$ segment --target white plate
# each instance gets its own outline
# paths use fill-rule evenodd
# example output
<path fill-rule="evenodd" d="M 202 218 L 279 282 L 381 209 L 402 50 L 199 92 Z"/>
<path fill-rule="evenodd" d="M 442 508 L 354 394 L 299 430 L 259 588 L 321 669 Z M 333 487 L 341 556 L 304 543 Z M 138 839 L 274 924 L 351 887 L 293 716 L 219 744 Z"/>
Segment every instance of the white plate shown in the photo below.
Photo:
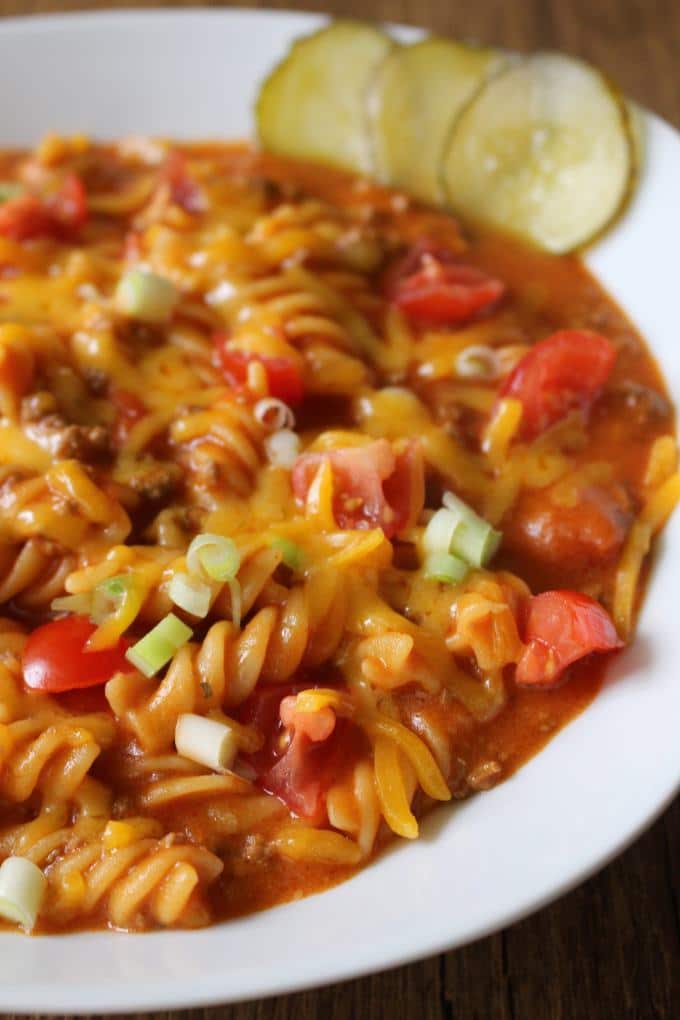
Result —
<path fill-rule="evenodd" d="M 30 939 L 11 934 L 0 935 L 0 1010 L 39 1012 L 112 1012 L 191 1006 L 268 995 L 347 978 L 463 944 L 510 923 L 579 883 L 640 833 L 672 798 L 680 782 L 680 684 L 676 676 L 680 655 L 675 558 L 680 557 L 680 515 L 671 526 L 647 598 L 635 647 L 618 659 L 608 685 L 596 702 L 509 782 L 454 809 L 442 809 L 424 825 L 424 837 L 415 844 L 397 846 L 351 881 L 320 895 L 205 931 L 128 936 L 100 933 Z M 0 24 L 0 144 L 31 143 L 45 130 L 84 131 L 105 138 L 132 131 L 198 138 L 248 136 L 256 83 L 295 37 L 320 23 L 312 16 L 233 10 L 221 12 L 116 13 L 7 21 Z M 680 395 L 680 358 L 677 329 L 677 239 L 680 234 L 680 137 L 659 119 L 649 116 L 649 163 L 633 206 L 624 221 L 593 252 L 589 263 L 642 329 L 662 363 L 676 401 Z"/>

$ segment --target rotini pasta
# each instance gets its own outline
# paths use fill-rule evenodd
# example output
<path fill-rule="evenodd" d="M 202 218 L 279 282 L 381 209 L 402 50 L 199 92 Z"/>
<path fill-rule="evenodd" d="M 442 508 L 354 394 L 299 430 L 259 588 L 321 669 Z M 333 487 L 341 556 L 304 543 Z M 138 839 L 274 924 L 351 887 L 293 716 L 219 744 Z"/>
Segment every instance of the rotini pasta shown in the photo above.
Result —
<path fill-rule="evenodd" d="M 50 136 L 33 151 L 1 155 L 3 177 L 24 189 L 0 207 L 0 859 L 26 856 L 48 880 L 37 923 L 42 932 L 97 925 L 127 930 L 202 925 L 324 886 L 368 861 L 394 835 L 413 840 L 432 805 L 486 789 L 512 772 L 560 726 L 595 696 L 601 674 L 591 655 L 614 650 L 631 637 L 650 545 L 680 497 L 672 411 L 653 361 L 629 323 L 573 259 L 555 275 L 540 255 L 485 233 L 468 243 L 455 222 L 363 180 L 229 145 L 178 146 L 141 138 L 105 145 Z M 583 381 L 561 380 L 555 352 L 578 365 Z M 605 320 L 611 339 L 592 331 Z"/>
<path fill-rule="evenodd" d="M 21 854 L 44 868 L 48 881 L 48 890 L 44 912 L 54 925 L 62 927 L 75 917 L 105 920 L 115 928 L 134 929 L 150 924 L 195 926 L 204 924 L 210 915 L 204 892 L 223 870 L 222 861 L 204 848 L 185 842 L 171 834 L 161 836 L 161 826 L 143 818 L 134 818 L 108 825 L 102 820 L 92 823 L 59 826 L 63 819 L 56 813 L 48 813 L 18 828 L 12 840 L 0 840 L 9 852 Z"/>

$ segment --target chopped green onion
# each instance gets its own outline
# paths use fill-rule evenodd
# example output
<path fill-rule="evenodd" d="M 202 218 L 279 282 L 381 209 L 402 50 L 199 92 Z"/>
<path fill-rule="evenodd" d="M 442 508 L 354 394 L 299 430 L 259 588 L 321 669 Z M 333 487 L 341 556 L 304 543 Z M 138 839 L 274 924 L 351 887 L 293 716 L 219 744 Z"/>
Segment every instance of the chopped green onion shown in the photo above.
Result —
<path fill-rule="evenodd" d="M 23 192 L 23 187 L 19 182 L 11 181 L 0 181 L 0 203 L 3 203 L 10 199 L 15 197 Z"/>
<path fill-rule="evenodd" d="M 177 290 L 171 281 L 154 273 L 138 269 L 128 270 L 120 279 L 114 297 L 115 307 L 123 314 L 147 323 L 163 323 L 169 320 L 178 297 Z"/>
<path fill-rule="evenodd" d="M 469 571 L 469 564 L 459 557 L 448 553 L 432 553 L 426 559 L 423 570 L 425 577 L 447 583 L 455 583 L 463 580 Z"/>
<path fill-rule="evenodd" d="M 494 349 L 486 345 L 470 345 L 458 353 L 455 362 L 455 372 L 461 378 L 478 378 L 488 380 L 496 378 L 499 374 L 498 355 Z"/>
<path fill-rule="evenodd" d="M 268 436 L 264 442 L 265 451 L 270 463 L 274 466 L 286 469 L 291 469 L 300 453 L 300 437 L 290 429 L 283 428 Z"/>
<path fill-rule="evenodd" d="M 20 924 L 25 930 L 31 931 L 35 925 L 47 888 L 47 879 L 39 867 L 27 858 L 13 856 L 5 859 L 0 867 L 0 917 L 11 922 Z"/>
<path fill-rule="evenodd" d="M 234 542 L 227 537 L 207 533 L 203 533 L 195 537 L 188 548 L 186 559 L 189 572 L 198 576 L 205 575 L 211 580 L 221 582 L 231 581 L 236 577 L 240 564 L 240 554 Z"/>
<path fill-rule="evenodd" d="M 129 596 L 133 587 L 133 579 L 132 575 L 119 574 L 106 579 L 96 586 L 92 594 L 92 601 L 89 615 L 93 622 L 100 625 L 112 615 L 119 610 L 121 606 Z"/>
<path fill-rule="evenodd" d="M 195 576 L 180 572 L 174 575 L 170 582 L 168 591 L 171 601 L 180 608 L 194 616 L 204 618 L 209 612 L 212 596 L 212 590 L 209 585 Z"/>
<path fill-rule="evenodd" d="M 502 535 L 468 506 L 451 493 L 446 493 L 444 497 L 445 507 L 436 512 L 426 527 L 422 541 L 423 550 L 427 557 L 436 554 L 450 554 L 463 559 L 471 566 L 480 567 L 487 564 L 498 548 Z"/>
<path fill-rule="evenodd" d="M 152 676 L 170 661 L 179 648 L 183 646 L 192 637 L 192 630 L 171 612 L 163 618 L 157 625 L 125 653 L 127 659 L 141 672 L 148 677 Z"/>
<path fill-rule="evenodd" d="M 127 593 L 130 587 L 131 579 L 126 575 L 118 575 L 99 583 L 93 591 L 64 596 L 53 599 L 50 605 L 51 610 L 55 612 L 66 612 L 88 616 L 95 624 L 100 624 L 116 609 Z"/>
<path fill-rule="evenodd" d="M 238 751 L 237 737 L 234 728 L 224 723 L 191 713 L 185 713 L 178 716 L 175 732 L 175 745 L 178 753 L 184 757 L 217 772 L 223 772 L 231 768 Z"/>
<path fill-rule="evenodd" d="M 282 562 L 293 571 L 298 571 L 302 568 L 303 558 L 302 550 L 293 542 L 283 537 L 277 537 L 271 543 L 271 548 L 280 552 L 282 557 Z"/>
<path fill-rule="evenodd" d="M 99 583 L 93 591 L 80 593 L 56 598 L 51 602 L 50 608 L 55 612 L 68 612 L 89 617 L 95 624 L 99 625 L 113 613 L 126 598 L 132 586 L 132 577 L 128 575 L 115 575 Z"/>
<path fill-rule="evenodd" d="M 422 538 L 422 544 L 425 554 L 445 553 L 449 552 L 456 524 L 456 520 L 450 511 L 442 508 L 435 512 L 427 525 Z"/>
<path fill-rule="evenodd" d="M 295 418 L 291 408 L 278 398 L 269 397 L 260 399 L 254 406 L 253 413 L 257 421 L 273 431 L 278 431 L 283 429 L 292 430 L 295 425 Z"/>
<path fill-rule="evenodd" d="M 444 506 L 455 516 L 455 525 L 448 551 L 463 558 L 473 566 L 480 567 L 485 566 L 497 551 L 502 537 L 501 533 L 495 529 L 466 504 L 451 492 L 445 492 L 443 499 Z"/>
<path fill-rule="evenodd" d="M 110 597 L 118 600 L 128 592 L 131 582 L 129 575 L 115 575 L 97 584 L 97 590 Z"/>

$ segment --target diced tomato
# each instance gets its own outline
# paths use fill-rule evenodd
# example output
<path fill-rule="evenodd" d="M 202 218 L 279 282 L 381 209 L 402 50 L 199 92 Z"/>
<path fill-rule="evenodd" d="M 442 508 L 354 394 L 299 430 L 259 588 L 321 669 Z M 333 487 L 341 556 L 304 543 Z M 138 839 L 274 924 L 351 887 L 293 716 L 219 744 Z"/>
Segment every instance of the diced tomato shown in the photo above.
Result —
<path fill-rule="evenodd" d="M 292 812 L 319 825 L 326 821 L 325 794 L 336 778 L 339 770 L 353 755 L 356 735 L 348 720 L 336 720 L 331 726 L 325 713 L 296 713 L 292 706 L 292 696 L 312 686 L 308 682 L 257 688 L 239 711 L 239 719 L 256 727 L 265 736 L 265 743 L 259 751 L 243 757 L 256 771 L 258 785 L 281 799 Z M 322 719 L 311 722 L 306 717 L 314 714 L 321 715 Z M 286 719 L 287 727 L 281 720 Z"/>
<path fill-rule="evenodd" d="M 387 505 L 395 515 L 391 525 L 388 521 L 386 534 L 389 537 L 415 525 L 423 509 L 425 498 L 425 468 L 422 447 L 418 440 L 413 439 L 396 455 L 394 471 L 383 482 L 383 492 Z"/>
<path fill-rule="evenodd" d="M 53 221 L 42 200 L 37 195 L 25 193 L 9 199 L 0 206 L 0 235 L 16 241 L 21 241 L 43 236 L 49 236 L 53 227 Z"/>
<path fill-rule="evenodd" d="M 148 410 L 140 398 L 132 392 L 122 389 L 117 389 L 112 392 L 110 396 L 111 401 L 117 412 L 114 428 L 114 439 L 118 445 L 124 443 L 134 425 L 148 414 Z"/>
<path fill-rule="evenodd" d="M 321 453 L 305 453 L 297 459 L 292 472 L 293 495 L 300 504 L 304 504 L 310 487 L 324 459 L 330 463 L 334 482 L 333 514 L 340 529 L 364 529 L 381 527 L 389 539 L 416 522 L 424 503 L 424 466 L 420 442 L 412 440 L 396 455 L 387 439 L 379 439 L 365 446 L 342 448 Z"/>
<path fill-rule="evenodd" d="M 416 246 L 388 270 L 384 282 L 385 293 L 414 324 L 458 325 L 466 322 L 495 305 L 505 293 L 505 285 L 477 268 L 457 261 L 456 257 L 445 249 L 427 242 Z"/>
<path fill-rule="evenodd" d="M 122 638 L 112 647 L 105 650 L 90 652 L 85 649 L 86 643 L 97 628 L 84 616 L 67 616 L 44 625 L 34 630 L 27 640 L 22 657 L 24 681 L 28 687 L 52 693 L 58 693 L 105 684 L 117 672 L 130 672 L 132 668 L 124 655 L 131 642 Z"/>
<path fill-rule="evenodd" d="M 61 706 L 71 713 L 82 714 L 110 711 L 110 707 L 106 697 L 104 684 L 96 687 L 84 688 L 67 691 L 54 695 Z"/>
<path fill-rule="evenodd" d="M 555 333 L 536 344 L 521 360 L 503 383 L 499 392 L 500 396 L 518 399 L 524 405 L 520 433 L 523 438 L 532 439 L 577 407 L 587 412 L 598 396 L 613 369 L 616 358 L 616 349 L 607 338 L 595 332 L 584 330 L 563 330 Z"/>
<path fill-rule="evenodd" d="M 612 620 L 604 608 L 593 598 L 576 591 L 558 590 L 542 593 L 529 599 L 524 614 L 523 638 L 526 648 L 517 666 L 516 681 L 519 685 L 548 687 L 555 684 L 569 665 L 591 653 L 611 651 L 623 647 Z"/>
<path fill-rule="evenodd" d="M 205 206 L 203 195 L 198 185 L 189 174 L 185 156 L 177 150 L 173 150 L 168 154 L 162 171 L 163 177 L 169 188 L 172 201 L 190 214 L 196 214 L 202 212 Z"/>
<path fill-rule="evenodd" d="M 247 383 L 248 367 L 251 363 L 262 363 L 265 372 L 270 396 L 277 398 L 292 407 L 299 405 L 304 400 L 304 389 L 302 376 L 298 367 L 292 360 L 280 357 L 271 357 L 230 349 L 227 336 L 223 333 L 217 333 L 214 338 L 218 363 L 227 382 L 235 388 L 245 387 Z"/>
<path fill-rule="evenodd" d="M 88 220 L 87 196 L 82 180 L 75 173 L 70 173 L 65 178 L 59 191 L 54 195 L 46 200 L 46 207 L 58 227 L 67 232 L 79 229 Z"/>
<path fill-rule="evenodd" d="M 280 707 L 283 699 L 295 695 L 301 691 L 313 687 L 313 683 L 294 682 L 282 684 L 258 686 L 240 707 L 237 714 L 240 722 L 253 726 L 262 733 L 265 739 L 262 748 L 248 756 L 249 761 L 259 772 L 268 769 L 281 754 L 280 737 L 283 727 L 280 717 Z"/>
<path fill-rule="evenodd" d="M 332 763 L 338 764 L 343 754 L 337 738 L 343 728 L 339 726 L 333 737 L 322 741 L 312 741 L 304 732 L 284 731 L 283 738 L 289 741 L 287 749 L 262 779 L 263 788 L 280 798 L 292 812 L 317 824 L 322 824 L 326 819 L 325 794 L 334 781 L 337 772 Z"/>
<path fill-rule="evenodd" d="M 430 258 L 443 264 L 452 264 L 456 262 L 457 256 L 444 245 L 430 239 L 423 239 L 410 246 L 406 252 L 388 265 L 382 277 L 383 290 L 388 297 L 393 297 L 402 281 L 416 274 L 423 268 L 423 264 Z"/>
<path fill-rule="evenodd" d="M 19 194 L 0 205 L 0 235 L 19 241 L 44 237 L 60 238 L 69 236 L 87 221 L 87 204 L 85 191 L 81 180 L 76 174 L 68 174 L 59 191 L 45 200 L 32 193 Z"/>

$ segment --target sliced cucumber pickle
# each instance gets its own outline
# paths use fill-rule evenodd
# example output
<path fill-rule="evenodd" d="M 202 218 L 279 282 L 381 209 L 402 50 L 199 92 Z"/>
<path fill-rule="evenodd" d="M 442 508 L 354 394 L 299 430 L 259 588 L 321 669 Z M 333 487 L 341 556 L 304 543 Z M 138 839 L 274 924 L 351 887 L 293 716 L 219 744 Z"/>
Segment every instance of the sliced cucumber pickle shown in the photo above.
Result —
<path fill-rule="evenodd" d="M 628 100 L 627 107 L 635 166 L 635 174 L 636 178 L 640 176 L 644 168 L 645 163 L 646 145 L 646 134 L 647 128 L 644 110 L 635 102 Z"/>
<path fill-rule="evenodd" d="M 557 254 L 580 248 L 600 234 L 622 210 L 635 179 L 636 162 L 627 105 L 603 75 L 585 63 L 564 55 L 548 53 L 529 57 L 492 77 L 468 103 L 453 125 L 442 163 L 442 181 L 450 205 L 471 219 L 515 233 Z"/>
<path fill-rule="evenodd" d="M 494 51 L 434 37 L 407 47 L 396 48 L 389 53 L 379 69 L 369 96 L 369 115 L 376 172 L 383 182 L 403 189 L 421 200 L 434 204 L 443 200 L 440 168 L 444 146 L 451 126 L 457 114 L 488 76 L 501 68 L 509 59 Z"/>
<path fill-rule="evenodd" d="M 264 148 L 279 154 L 328 163 L 359 172 L 369 172 L 372 166 L 365 111 L 368 88 L 377 68 L 394 44 L 387 35 L 373 26 L 346 20 L 338 20 L 317 32 L 294 43 L 287 57 L 276 67 L 263 84 L 256 104 L 256 118 L 259 137 Z"/>

